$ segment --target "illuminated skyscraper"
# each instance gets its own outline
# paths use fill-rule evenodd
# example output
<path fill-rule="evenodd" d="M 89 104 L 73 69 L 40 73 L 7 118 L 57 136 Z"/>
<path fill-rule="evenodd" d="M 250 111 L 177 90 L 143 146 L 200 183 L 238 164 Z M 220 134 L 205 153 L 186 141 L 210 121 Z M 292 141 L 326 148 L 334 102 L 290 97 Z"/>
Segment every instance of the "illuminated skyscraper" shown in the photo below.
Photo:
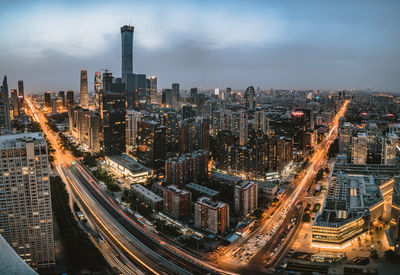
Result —
<path fill-rule="evenodd" d="M 126 112 L 126 154 L 131 153 L 136 151 L 137 131 L 138 127 L 138 123 L 142 118 L 143 114 L 133 109 L 128 109 Z"/>
<path fill-rule="evenodd" d="M 83 106 L 87 106 L 89 102 L 88 91 L 87 70 L 81 70 L 80 89 L 80 105 Z"/>
<path fill-rule="evenodd" d="M 8 77 L 4 76 L 3 83 L 1 87 L 0 88 L 0 129 L 2 130 L 6 129 L 10 130 L 10 117 L 9 102 L 8 89 L 7 78 Z"/>
<path fill-rule="evenodd" d="M 71 107 L 75 104 L 74 99 L 74 91 L 70 90 L 69 89 L 66 93 L 66 107 Z"/>
<path fill-rule="evenodd" d="M 100 105 L 101 89 L 101 73 L 99 72 L 95 72 L 94 80 L 94 84 L 95 100 L 95 105 L 98 109 Z"/>
<path fill-rule="evenodd" d="M 148 79 L 148 87 L 150 91 L 150 102 L 153 103 L 158 103 L 157 94 L 157 77 L 155 76 L 150 76 Z"/>
<path fill-rule="evenodd" d="M 128 74 L 132 74 L 133 72 L 133 41 L 134 27 L 125 25 L 126 26 L 121 27 L 122 52 L 122 81 L 123 83 L 127 83 L 127 78 Z"/>

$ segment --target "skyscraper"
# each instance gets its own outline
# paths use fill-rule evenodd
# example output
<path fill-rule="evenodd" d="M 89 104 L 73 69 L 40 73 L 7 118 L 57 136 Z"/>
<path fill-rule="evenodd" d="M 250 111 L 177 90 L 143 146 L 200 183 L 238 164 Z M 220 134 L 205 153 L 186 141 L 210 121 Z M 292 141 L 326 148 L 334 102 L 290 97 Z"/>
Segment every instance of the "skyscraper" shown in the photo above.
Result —
<path fill-rule="evenodd" d="M 18 117 L 19 117 L 19 108 L 18 93 L 16 89 L 11 89 L 11 97 L 12 111 L 13 117 L 14 119 Z"/>
<path fill-rule="evenodd" d="M 94 84 L 95 100 L 95 104 L 96 108 L 99 108 L 100 104 L 101 90 L 101 73 L 99 72 L 95 72 L 94 80 Z"/>
<path fill-rule="evenodd" d="M 87 71 L 85 70 L 81 70 L 80 89 L 80 105 L 83 106 L 87 106 L 89 103 L 88 90 Z"/>
<path fill-rule="evenodd" d="M 246 90 L 245 92 L 244 101 L 245 105 L 248 110 L 254 110 L 255 104 L 255 99 L 256 99 L 255 95 L 255 91 L 253 86 L 249 86 Z"/>
<path fill-rule="evenodd" d="M 47 91 L 44 93 L 44 97 L 45 107 L 46 107 L 50 108 L 51 106 L 51 91 Z"/>
<path fill-rule="evenodd" d="M 133 41 L 134 27 L 125 25 L 121 28 L 122 51 L 122 81 L 123 83 L 127 83 L 127 78 L 128 74 L 132 74 L 133 72 Z"/>
<path fill-rule="evenodd" d="M 229 229 L 229 206 L 227 203 L 215 201 L 207 197 L 204 196 L 199 198 L 195 205 L 195 225 L 204 229 L 214 234 L 222 234 Z"/>
<path fill-rule="evenodd" d="M 22 108 L 23 108 L 24 100 L 24 87 L 23 80 L 19 80 L 18 83 L 18 91 L 19 107 Z"/>
<path fill-rule="evenodd" d="M 75 104 L 74 99 L 74 91 L 70 90 L 69 89 L 66 93 L 66 103 L 65 101 L 66 107 L 71 107 Z"/>
<path fill-rule="evenodd" d="M 141 119 L 143 114 L 133 109 L 128 109 L 126 113 L 126 154 L 131 153 L 136 151 L 137 131 L 138 127 L 138 123 Z"/>
<path fill-rule="evenodd" d="M 180 92 L 179 94 L 180 87 L 179 83 L 173 83 L 172 86 L 172 103 L 174 107 L 177 107 L 177 103 L 179 102 L 180 98 Z"/>
<path fill-rule="evenodd" d="M 158 103 L 157 94 L 157 77 L 155 76 L 150 76 L 148 80 L 149 80 L 149 84 L 148 87 L 150 91 L 150 102 L 153 103 Z"/>
<path fill-rule="evenodd" d="M 53 222 L 51 204 L 50 184 L 49 180 L 50 174 L 48 158 L 48 149 L 42 133 L 24 133 L 22 134 L 0 136 L 0 148 L 2 157 L 0 160 L 0 207 L 1 211 L 0 220 L 0 231 L 3 236 L 19 255 L 33 267 L 42 268 L 54 267 L 55 261 Z"/>
<path fill-rule="evenodd" d="M 8 77 L 4 76 L 3 83 L 1 87 L 0 88 L 0 129 L 2 130 L 7 129 L 5 130 L 10 130 L 11 127 L 10 122 L 9 98 L 8 91 L 8 87 L 7 78 Z"/>
<path fill-rule="evenodd" d="M 139 121 L 138 126 L 138 131 L 137 158 L 139 162 L 150 168 L 157 169 L 163 166 L 165 160 L 166 152 L 166 126 L 160 126 L 158 122 L 152 121 Z"/>

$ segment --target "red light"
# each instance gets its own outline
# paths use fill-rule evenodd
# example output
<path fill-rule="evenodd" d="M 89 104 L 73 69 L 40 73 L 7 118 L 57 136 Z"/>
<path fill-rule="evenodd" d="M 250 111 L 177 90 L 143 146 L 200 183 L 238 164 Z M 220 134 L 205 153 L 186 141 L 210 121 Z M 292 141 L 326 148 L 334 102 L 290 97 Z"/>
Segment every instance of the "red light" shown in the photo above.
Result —
<path fill-rule="evenodd" d="M 304 115 L 304 112 L 302 111 L 293 111 L 291 114 L 292 116 L 299 117 Z"/>

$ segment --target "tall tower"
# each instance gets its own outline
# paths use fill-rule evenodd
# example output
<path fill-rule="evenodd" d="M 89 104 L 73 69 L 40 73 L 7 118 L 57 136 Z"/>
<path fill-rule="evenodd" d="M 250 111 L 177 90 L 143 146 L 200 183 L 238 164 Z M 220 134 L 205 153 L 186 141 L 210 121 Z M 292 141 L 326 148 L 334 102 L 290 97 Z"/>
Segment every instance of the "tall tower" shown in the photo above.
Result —
<path fill-rule="evenodd" d="M 123 83 L 127 83 L 127 75 L 133 73 L 133 41 L 134 27 L 125 25 L 126 26 L 121 27 L 122 52 L 122 81 Z"/>
<path fill-rule="evenodd" d="M 81 70 L 80 88 L 80 105 L 83 106 L 87 106 L 89 102 L 88 101 L 88 86 L 87 75 L 87 71 L 85 70 Z"/>
<path fill-rule="evenodd" d="M 24 87 L 23 80 L 19 80 L 18 83 L 18 93 L 19 107 L 22 108 L 23 108 L 24 100 Z"/>
<path fill-rule="evenodd" d="M 94 81 L 94 86 L 95 98 L 95 102 L 96 108 L 99 108 L 100 104 L 100 100 L 101 86 L 101 73 L 99 72 L 95 72 Z"/>
<path fill-rule="evenodd" d="M 3 129 L 10 130 L 11 126 L 10 125 L 10 117 L 9 102 L 8 87 L 7 78 L 8 77 L 4 76 L 3 83 L 1 87 L 0 88 L 0 129 L 3 130 Z"/>

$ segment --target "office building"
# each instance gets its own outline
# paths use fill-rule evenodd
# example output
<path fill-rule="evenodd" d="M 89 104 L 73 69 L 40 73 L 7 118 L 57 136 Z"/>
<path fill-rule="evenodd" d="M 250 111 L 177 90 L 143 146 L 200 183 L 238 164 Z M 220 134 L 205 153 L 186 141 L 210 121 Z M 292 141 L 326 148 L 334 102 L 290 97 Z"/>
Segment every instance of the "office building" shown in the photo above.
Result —
<path fill-rule="evenodd" d="M 88 88 L 87 71 L 85 70 L 81 70 L 80 85 L 80 105 L 83 106 L 88 106 L 89 104 Z"/>
<path fill-rule="evenodd" d="M 3 215 L 0 215 L 0 232 L 14 250 L 29 264 L 35 268 L 50 268 L 55 266 L 55 258 L 53 224 L 51 203 L 50 184 L 49 180 L 50 174 L 47 145 L 41 133 L 22 133 L 24 134 L 6 135 L 0 136 L 0 147 L 1 151 L 0 168 L 0 206 Z"/>
<path fill-rule="evenodd" d="M 126 111 L 126 103 L 124 95 L 116 92 L 103 91 L 102 99 L 100 108 L 101 112 L 102 124 L 102 131 L 101 138 L 104 139 L 100 141 L 103 147 L 102 148 L 103 152 L 107 155 L 119 154 L 126 151 L 126 140 L 125 136 L 126 132 L 125 125 L 126 117 L 125 119 Z"/>
<path fill-rule="evenodd" d="M 52 115 L 57 114 L 57 98 L 52 98 L 51 101 L 52 111 Z"/>
<path fill-rule="evenodd" d="M 179 188 L 175 185 L 170 185 L 165 187 L 163 191 L 163 210 L 172 216 L 176 218 L 181 218 L 190 215 L 191 211 L 191 194 L 189 191 Z"/>
<path fill-rule="evenodd" d="M 138 125 L 137 140 L 138 141 L 137 148 L 137 158 L 140 163 L 148 167 L 153 169 L 157 169 L 162 167 L 164 163 L 166 155 L 166 126 L 161 126 L 158 122 L 152 121 L 139 121 Z"/>
<path fill-rule="evenodd" d="M 133 109 L 131 108 L 138 109 L 139 109 L 139 103 L 142 102 L 147 102 L 146 87 L 147 83 L 145 74 L 128 74 L 127 77 L 126 87 L 127 93 L 127 98 L 128 108 Z"/>
<path fill-rule="evenodd" d="M 59 91 L 58 95 L 58 99 L 62 100 L 61 101 L 61 104 L 58 106 L 66 106 L 66 102 L 65 93 L 64 91 Z"/>
<path fill-rule="evenodd" d="M 234 193 L 234 206 L 235 214 L 245 216 L 253 212 L 258 206 L 258 187 L 257 183 L 253 181 L 245 180 L 235 186 Z"/>
<path fill-rule="evenodd" d="M 195 225 L 200 228 L 211 233 L 221 235 L 225 233 L 229 228 L 229 205 L 223 202 L 215 201 L 205 196 L 199 198 L 195 205 Z"/>
<path fill-rule="evenodd" d="M 92 152 L 96 153 L 100 153 L 101 151 L 100 139 L 101 131 L 101 120 L 99 115 L 100 114 L 91 112 L 87 114 L 86 115 L 86 124 L 88 125 L 87 132 L 84 139 L 84 143 L 90 148 Z"/>
<path fill-rule="evenodd" d="M 52 97 L 51 91 L 46 91 L 44 94 L 44 99 L 45 107 L 50 108 L 52 107 L 51 99 Z"/>
<path fill-rule="evenodd" d="M 18 91 L 15 89 L 11 89 L 10 91 L 11 97 L 11 101 L 12 111 L 13 119 L 18 118 L 19 116 L 19 108 Z"/>
<path fill-rule="evenodd" d="M 137 137 L 138 123 L 142 118 L 142 113 L 134 110 L 135 109 L 128 109 L 126 113 L 126 152 L 127 154 L 136 152 L 137 148 L 136 149 L 137 141 Z"/>
<path fill-rule="evenodd" d="M 5 75 L 3 81 L 1 88 L 0 86 L 0 129 L 3 133 L 4 130 L 10 130 L 11 128 L 10 112 L 9 105 L 9 100 L 8 87 L 7 78 Z"/>
<path fill-rule="evenodd" d="M 174 108 L 178 108 L 178 104 L 180 100 L 180 87 L 179 83 L 173 83 L 172 86 L 172 104 Z"/>
<path fill-rule="evenodd" d="M 24 106 L 24 85 L 23 80 L 19 80 L 18 83 L 18 93 L 19 103 L 19 107 L 22 109 Z"/>
<path fill-rule="evenodd" d="M 157 77 L 155 76 L 150 76 L 148 79 L 148 88 L 150 92 L 150 103 L 159 103 L 158 99 L 157 90 Z"/>
<path fill-rule="evenodd" d="M 64 105 L 68 108 L 69 108 L 75 105 L 74 96 L 74 91 L 70 90 L 69 89 L 66 93 L 66 100 L 65 104 L 67 105 Z"/>
<path fill-rule="evenodd" d="M 339 154 L 344 155 L 346 155 L 348 159 L 351 159 L 351 152 L 352 132 L 352 128 L 351 123 L 347 122 L 344 122 L 342 126 L 342 127 L 339 128 L 339 138 L 338 136 L 339 142 Z"/>
<path fill-rule="evenodd" d="M 399 141 L 398 135 L 394 134 L 388 134 L 388 136 L 384 138 L 383 139 L 382 145 L 381 164 L 388 165 L 393 165 L 395 164 L 396 154 L 396 146 Z"/>
<path fill-rule="evenodd" d="M 99 72 L 95 72 L 94 79 L 94 94 L 95 92 L 94 99 L 96 108 L 100 108 L 100 106 L 101 98 L 100 100 L 101 94 L 101 73 Z"/>
<path fill-rule="evenodd" d="M 190 91 L 190 95 L 189 102 L 193 104 L 197 104 L 198 96 L 198 89 L 196 88 L 191 88 Z"/>
<path fill-rule="evenodd" d="M 178 152 L 179 150 L 179 126 L 176 112 L 169 109 L 165 109 L 160 111 L 162 112 L 160 119 L 161 117 L 161 124 L 166 127 L 166 148 L 167 152 Z"/>
<path fill-rule="evenodd" d="M 124 25 L 121 29 L 122 54 L 122 81 L 123 83 L 127 83 L 127 79 L 128 75 L 133 73 L 133 45 L 134 27 L 132 26 Z"/>
<path fill-rule="evenodd" d="M 166 108 L 170 108 L 174 107 L 172 105 L 173 100 L 172 95 L 172 90 L 170 89 L 162 89 L 162 100 L 161 105 Z"/>

